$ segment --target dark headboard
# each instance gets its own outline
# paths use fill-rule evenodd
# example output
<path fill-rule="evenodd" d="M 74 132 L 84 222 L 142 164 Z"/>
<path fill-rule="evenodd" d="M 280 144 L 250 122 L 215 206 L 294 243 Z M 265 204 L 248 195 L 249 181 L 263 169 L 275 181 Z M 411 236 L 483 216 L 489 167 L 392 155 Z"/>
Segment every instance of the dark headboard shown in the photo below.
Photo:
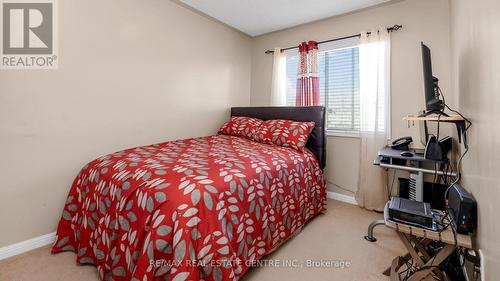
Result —
<path fill-rule="evenodd" d="M 304 121 L 312 121 L 316 124 L 310 136 L 306 145 L 307 148 L 312 151 L 317 158 L 322 169 L 324 169 L 326 162 L 326 147 L 325 124 L 325 107 L 321 106 L 312 106 L 308 107 L 235 107 L 231 108 L 231 116 L 245 116 L 262 119 L 263 120 L 282 119 L 306 122 Z"/>

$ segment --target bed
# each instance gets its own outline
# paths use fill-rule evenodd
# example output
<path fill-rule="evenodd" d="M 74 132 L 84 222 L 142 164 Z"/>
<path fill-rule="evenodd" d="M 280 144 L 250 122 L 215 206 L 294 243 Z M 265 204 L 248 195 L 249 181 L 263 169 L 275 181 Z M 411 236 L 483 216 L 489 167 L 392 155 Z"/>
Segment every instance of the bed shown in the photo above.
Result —
<path fill-rule="evenodd" d="M 324 107 L 239 107 L 231 109 L 231 115 L 255 117 L 263 120 L 280 119 L 315 122 L 315 126 L 307 142 L 307 149 L 303 152 L 279 146 L 265 144 L 234 136 L 220 135 L 172 141 L 129 149 L 101 157 L 84 166 L 73 182 L 63 210 L 52 252 L 71 251 L 76 252 L 78 264 L 96 264 L 101 280 L 237 280 L 257 261 L 294 235 L 311 219 L 326 209 L 326 194 L 323 170 L 325 163 Z"/>

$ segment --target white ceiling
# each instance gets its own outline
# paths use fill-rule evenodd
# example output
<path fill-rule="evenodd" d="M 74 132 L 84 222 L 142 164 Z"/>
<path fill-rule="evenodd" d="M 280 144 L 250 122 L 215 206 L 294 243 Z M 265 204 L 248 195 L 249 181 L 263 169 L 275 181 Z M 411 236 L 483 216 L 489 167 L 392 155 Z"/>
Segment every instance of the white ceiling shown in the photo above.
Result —
<path fill-rule="evenodd" d="M 271 32 L 330 17 L 346 13 L 391 1 L 392 0 L 177 0 L 200 12 L 218 20 L 243 32 L 251 36 L 256 36 Z"/>

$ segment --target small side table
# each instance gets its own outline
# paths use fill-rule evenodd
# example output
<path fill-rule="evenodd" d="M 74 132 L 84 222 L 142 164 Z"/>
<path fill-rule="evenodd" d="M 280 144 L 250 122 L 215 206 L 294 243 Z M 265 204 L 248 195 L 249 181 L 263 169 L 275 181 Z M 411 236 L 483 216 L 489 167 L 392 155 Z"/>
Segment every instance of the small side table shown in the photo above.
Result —
<path fill-rule="evenodd" d="M 389 203 L 387 203 L 384 210 L 384 221 L 386 226 L 395 230 L 408 251 L 403 257 L 399 256 L 394 259 L 390 267 L 384 271 L 384 275 L 390 276 L 392 281 L 399 281 L 398 269 L 404 264 L 404 260 L 408 260 L 408 258 L 412 258 L 419 268 L 424 268 L 411 275 L 408 281 L 419 281 L 424 279 L 432 272 L 439 274 L 440 271 L 436 268 L 430 266 L 436 266 L 440 264 L 449 256 L 454 252 L 457 246 L 471 249 L 472 245 L 471 236 L 460 234 L 454 235 L 453 230 L 449 227 L 440 232 L 433 231 L 390 220 L 388 214 L 388 207 Z M 424 248 L 433 241 L 440 241 L 446 245 L 434 255 L 429 254 Z"/>

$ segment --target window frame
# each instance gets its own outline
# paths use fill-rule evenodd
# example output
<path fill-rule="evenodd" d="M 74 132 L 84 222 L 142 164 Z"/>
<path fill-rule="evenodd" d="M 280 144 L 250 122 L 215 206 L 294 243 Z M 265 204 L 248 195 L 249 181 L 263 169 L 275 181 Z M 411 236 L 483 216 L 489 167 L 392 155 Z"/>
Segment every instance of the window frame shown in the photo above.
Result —
<path fill-rule="evenodd" d="M 349 49 L 359 47 L 360 43 L 360 38 L 356 37 L 352 37 L 354 38 L 349 38 L 341 40 L 326 43 L 319 45 L 318 49 L 318 53 L 323 52 L 334 51 L 344 49 Z M 360 130 L 356 131 L 342 130 L 337 130 L 329 129 L 326 123 L 325 125 L 325 132 L 328 137 L 333 137 L 356 138 L 360 138 Z M 294 56 L 298 55 L 298 50 L 293 49 L 291 50 L 286 50 L 285 53 L 286 56 Z M 328 111 L 328 106 L 324 105 L 326 110 Z M 328 112 L 325 113 L 328 114 Z"/>

